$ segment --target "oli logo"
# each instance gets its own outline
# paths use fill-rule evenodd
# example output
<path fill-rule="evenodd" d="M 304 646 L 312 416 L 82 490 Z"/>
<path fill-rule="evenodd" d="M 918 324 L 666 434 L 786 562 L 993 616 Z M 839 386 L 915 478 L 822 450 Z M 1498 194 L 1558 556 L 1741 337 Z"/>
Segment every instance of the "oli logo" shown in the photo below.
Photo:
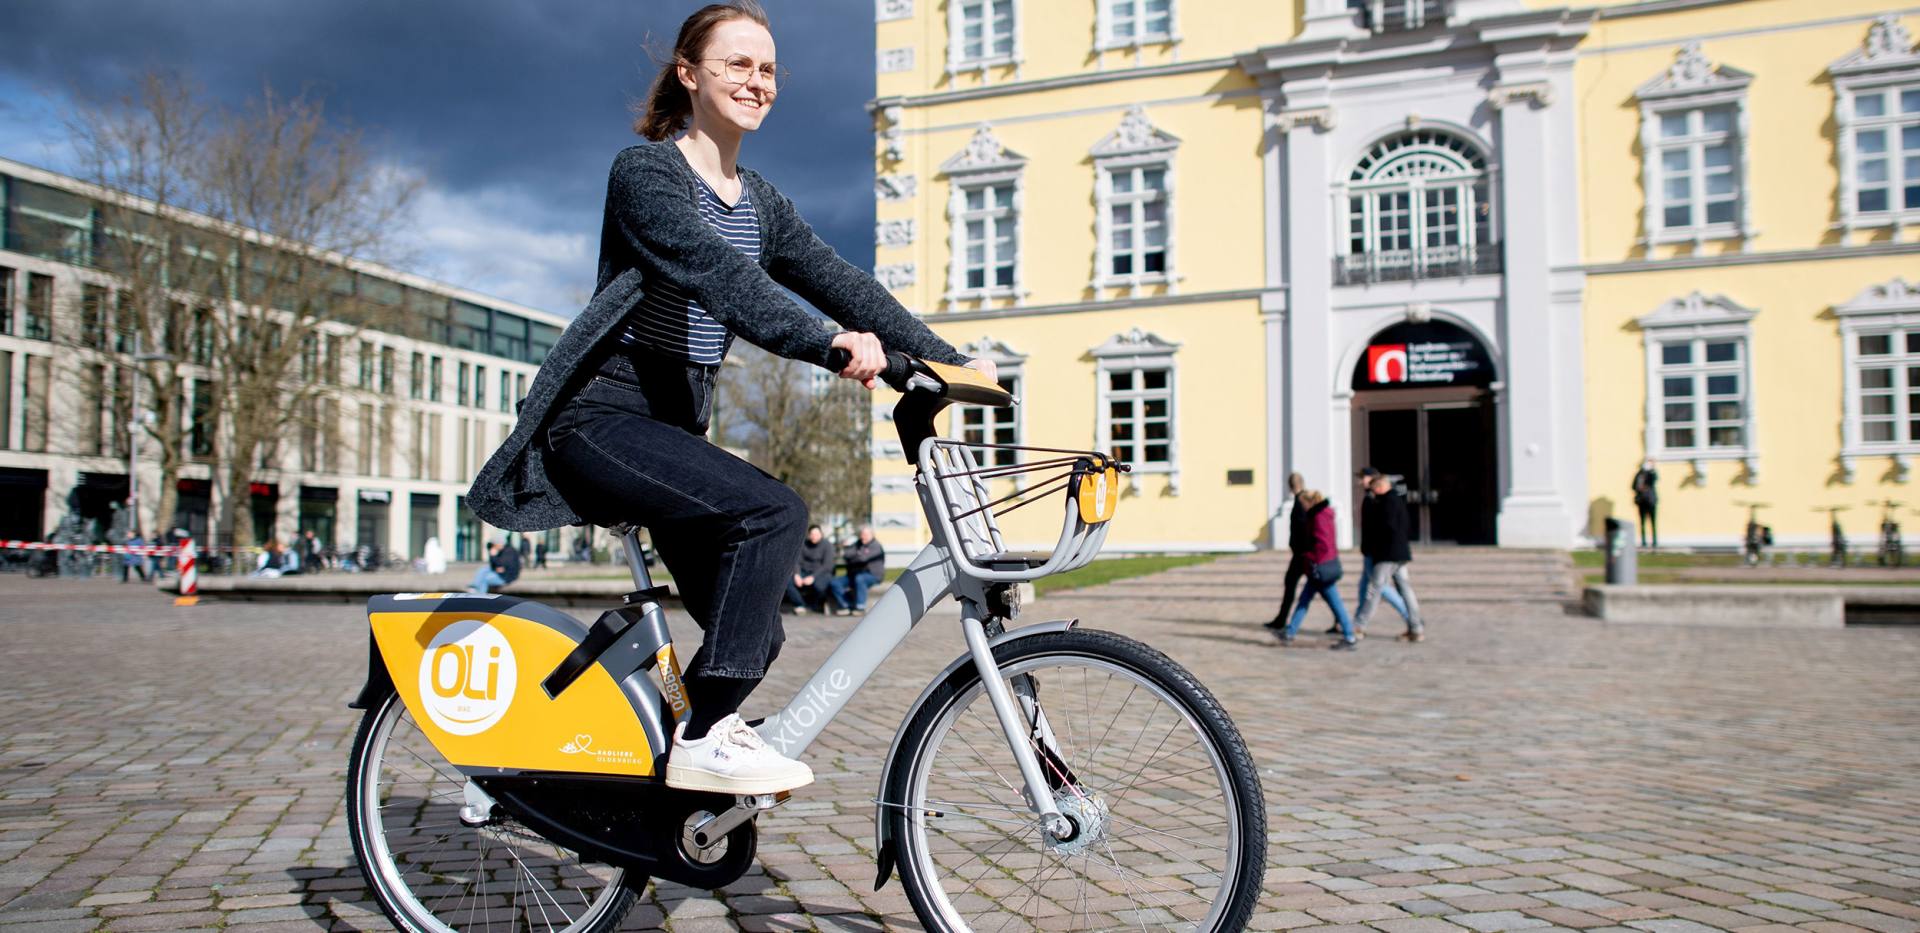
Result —
<path fill-rule="evenodd" d="M 518 673 L 512 649 L 500 631 L 480 620 L 463 620 L 447 626 L 432 639 L 423 656 L 419 674 L 419 692 L 426 712 L 435 725 L 449 734 L 465 736 L 486 732 L 502 718 L 512 702 Z"/>
<path fill-rule="evenodd" d="M 1406 382 L 1409 362 L 1406 344 L 1395 345 L 1374 345 L 1368 347 L 1368 370 L 1370 381 L 1375 384 Z"/>

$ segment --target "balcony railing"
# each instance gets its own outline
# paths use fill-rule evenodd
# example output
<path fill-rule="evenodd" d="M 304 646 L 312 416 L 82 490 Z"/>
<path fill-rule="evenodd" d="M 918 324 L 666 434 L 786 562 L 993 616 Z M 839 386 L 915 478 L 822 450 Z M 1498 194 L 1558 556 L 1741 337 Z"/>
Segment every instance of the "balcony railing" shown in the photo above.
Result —
<path fill-rule="evenodd" d="M 1446 0 L 1349 0 L 1349 6 L 1359 12 L 1360 25 L 1374 33 L 1394 32 L 1420 29 L 1428 26 L 1444 24 L 1446 17 Z"/>
<path fill-rule="evenodd" d="M 1336 256 L 1334 262 L 1335 285 L 1349 285 L 1462 277 L 1500 273 L 1502 269 L 1502 245 L 1496 242 L 1469 246 L 1457 245 L 1411 250 L 1384 251 Z"/>

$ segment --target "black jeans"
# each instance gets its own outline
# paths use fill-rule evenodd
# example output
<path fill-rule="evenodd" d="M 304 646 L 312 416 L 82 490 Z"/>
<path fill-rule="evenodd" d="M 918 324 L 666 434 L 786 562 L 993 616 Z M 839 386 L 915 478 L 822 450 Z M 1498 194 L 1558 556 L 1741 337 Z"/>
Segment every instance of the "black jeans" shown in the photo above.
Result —
<path fill-rule="evenodd" d="M 1294 606 L 1299 580 L 1311 570 L 1311 565 L 1304 554 L 1295 552 L 1290 559 L 1285 575 L 1283 599 L 1280 610 L 1273 621 L 1281 626 L 1286 625 Z"/>
<path fill-rule="evenodd" d="M 688 667 L 688 676 L 761 678 L 785 640 L 778 610 L 807 526 L 807 507 L 798 495 L 773 477 L 705 440 L 716 368 L 638 353 L 613 357 L 562 406 L 547 430 L 545 464 L 552 482 L 576 513 L 594 524 L 637 523 L 648 527 L 689 613 L 707 636 Z"/>
<path fill-rule="evenodd" d="M 1656 504 L 1637 503 L 1640 546 L 1647 547 L 1657 547 L 1657 521 L 1656 514 L 1657 508 Z"/>

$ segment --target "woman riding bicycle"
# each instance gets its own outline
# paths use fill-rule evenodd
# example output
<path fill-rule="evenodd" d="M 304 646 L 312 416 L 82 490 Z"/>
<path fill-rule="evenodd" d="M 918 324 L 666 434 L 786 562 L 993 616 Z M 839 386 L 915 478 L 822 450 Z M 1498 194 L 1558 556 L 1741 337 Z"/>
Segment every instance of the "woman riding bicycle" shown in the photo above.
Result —
<path fill-rule="evenodd" d="M 700 8 L 681 25 L 672 55 L 655 80 L 635 130 L 648 141 L 619 153 L 610 173 L 595 296 L 550 352 L 522 405 L 516 429 L 480 472 L 467 500 L 478 517 L 507 530 L 536 531 L 577 523 L 646 525 L 676 583 L 687 611 L 707 634 L 685 677 L 692 713 L 676 732 L 665 775 L 669 786 L 731 794 L 767 794 L 811 783 L 810 769 L 769 749 L 737 714 L 783 644 L 779 609 L 789 571 L 808 523 L 805 502 L 783 483 L 704 440 L 719 365 L 736 335 L 779 355 L 824 366 L 831 348 L 848 350 L 852 360 L 837 375 L 873 388 L 888 349 L 993 373 L 987 361 L 969 361 L 906 310 L 869 275 L 843 260 L 813 233 L 791 203 L 757 173 L 736 164 L 742 138 L 762 123 L 784 79 L 764 12 L 751 0 Z M 782 285 L 808 300 L 846 328 L 831 334 L 782 292 Z"/>

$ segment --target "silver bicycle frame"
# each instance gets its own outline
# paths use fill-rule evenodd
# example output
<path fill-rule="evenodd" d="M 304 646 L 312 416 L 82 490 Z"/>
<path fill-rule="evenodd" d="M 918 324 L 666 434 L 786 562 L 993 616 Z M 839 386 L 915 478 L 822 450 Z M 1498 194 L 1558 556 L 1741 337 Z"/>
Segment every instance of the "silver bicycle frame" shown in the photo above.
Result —
<path fill-rule="evenodd" d="M 934 540 L 919 553 L 783 710 L 761 721 L 755 730 L 784 756 L 800 757 L 942 596 L 952 595 L 961 607 L 961 627 L 970 654 L 1023 779 L 1027 803 L 1056 836 L 1072 832 L 1055 803 L 1018 704 L 994 660 L 985 627 L 987 581 L 960 572 L 943 522 L 935 521 Z M 653 585 L 640 553 L 637 530 L 627 530 L 623 536 L 637 588 L 646 590 Z M 932 515 L 946 503 L 928 488 L 924 475 L 915 479 L 924 508 Z"/>

